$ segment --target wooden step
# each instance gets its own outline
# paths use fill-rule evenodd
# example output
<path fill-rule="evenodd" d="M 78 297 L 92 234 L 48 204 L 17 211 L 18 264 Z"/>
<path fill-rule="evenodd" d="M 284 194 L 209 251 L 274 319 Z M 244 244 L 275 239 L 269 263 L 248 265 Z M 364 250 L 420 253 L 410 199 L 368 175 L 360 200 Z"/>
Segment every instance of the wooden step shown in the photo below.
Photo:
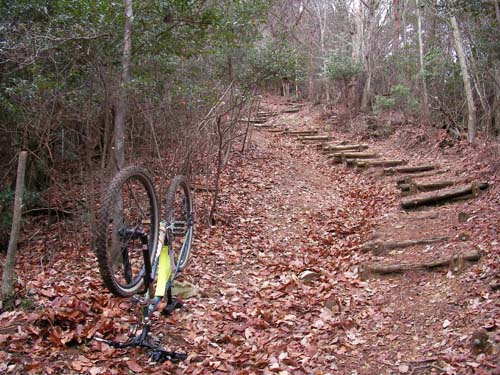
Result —
<path fill-rule="evenodd" d="M 402 159 L 382 159 L 368 160 L 352 159 L 352 164 L 356 167 L 361 169 L 365 169 L 373 167 L 388 167 L 402 165 L 407 164 L 407 161 Z"/>
<path fill-rule="evenodd" d="M 252 124 L 252 127 L 258 129 L 270 129 L 274 128 L 274 125 L 268 124 Z"/>
<path fill-rule="evenodd" d="M 475 196 L 479 195 L 480 191 L 488 188 L 489 184 L 485 182 L 476 183 L 478 182 L 469 184 L 453 188 L 440 190 L 433 192 L 422 193 L 410 198 L 403 198 L 401 201 L 401 206 L 406 209 L 415 208 L 417 207 L 439 203 L 449 200 L 460 198 L 460 197 L 465 198 L 469 196 L 475 197 Z"/>
<path fill-rule="evenodd" d="M 260 124 L 267 122 L 267 119 L 260 119 L 256 118 L 250 119 L 246 118 L 242 118 L 242 119 L 237 120 L 242 123 Z"/>
<path fill-rule="evenodd" d="M 318 132 L 318 130 L 314 129 L 310 129 L 312 130 L 307 130 L 291 131 L 287 131 L 286 134 L 289 135 L 299 137 L 305 136 L 309 136 L 316 135 Z"/>
<path fill-rule="evenodd" d="M 326 146 L 323 148 L 323 152 L 328 154 L 332 153 L 336 153 L 346 151 L 362 151 L 368 149 L 368 145 L 364 144 L 340 144 L 338 145 L 330 145 Z"/>
<path fill-rule="evenodd" d="M 305 106 L 296 106 L 288 108 L 282 110 L 281 112 L 284 113 L 295 113 L 300 111 Z"/>
<path fill-rule="evenodd" d="M 274 133 L 282 133 L 286 132 L 286 129 L 277 127 L 275 128 L 273 128 L 269 129 L 269 132 Z"/>
<path fill-rule="evenodd" d="M 406 263 L 380 264 L 366 264 L 362 266 L 360 274 L 363 279 L 369 278 L 373 274 L 383 275 L 400 274 L 407 271 L 422 270 L 432 270 L 441 267 L 451 267 L 462 268 L 464 264 L 464 261 L 474 262 L 475 261 L 479 261 L 481 257 L 481 253 L 477 250 L 472 250 L 467 252 L 439 258 L 417 263 L 410 264 Z"/>
<path fill-rule="evenodd" d="M 367 252 L 371 250 L 375 255 L 379 255 L 386 250 L 396 249 L 400 248 L 404 248 L 419 245 L 424 245 L 431 244 L 439 242 L 447 241 L 449 237 L 433 237 L 435 238 L 430 238 L 414 240 L 394 241 L 369 241 L 362 245 L 361 248 L 363 252 Z"/>
<path fill-rule="evenodd" d="M 429 182 L 419 183 L 413 181 L 410 179 L 404 183 L 397 185 L 401 190 L 402 195 L 406 196 L 415 194 L 419 192 L 433 191 L 438 190 L 466 182 L 467 181 L 461 180 L 446 180 Z"/>
<path fill-rule="evenodd" d="M 339 153 L 335 153 L 327 156 L 332 159 L 334 163 L 347 162 L 348 159 L 366 159 L 377 158 L 380 156 L 379 155 L 375 153 L 363 152 L 343 152 Z"/>
<path fill-rule="evenodd" d="M 419 165 L 417 166 L 408 166 L 392 168 L 387 168 L 383 170 L 384 174 L 388 175 L 392 175 L 398 173 L 412 173 L 423 172 L 437 169 L 437 165 Z"/>
<path fill-rule="evenodd" d="M 309 135 L 300 137 L 299 138 L 300 141 L 305 143 L 308 142 L 328 141 L 332 138 L 330 136 L 326 135 Z"/>
<path fill-rule="evenodd" d="M 413 182 L 413 179 L 433 176 L 447 173 L 450 170 L 432 170 L 428 172 L 418 173 L 417 173 L 405 176 L 397 177 L 395 180 L 398 185 Z"/>

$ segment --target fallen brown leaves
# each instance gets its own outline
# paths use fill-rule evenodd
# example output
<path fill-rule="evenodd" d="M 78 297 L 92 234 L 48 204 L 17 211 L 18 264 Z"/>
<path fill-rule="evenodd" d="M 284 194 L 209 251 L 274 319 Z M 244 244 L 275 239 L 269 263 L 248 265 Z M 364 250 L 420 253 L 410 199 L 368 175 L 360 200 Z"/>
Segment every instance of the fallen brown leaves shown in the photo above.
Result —
<path fill-rule="evenodd" d="M 188 359 L 178 364 L 153 364 L 142 350 L 118 350 L 91 339 L 95 334 L 125 341 L 136 319 L 137 307 L 129 301 L 112 297 L 101 284 L 96 263 L 89 247 L 85 228 L 75 232 L 71 224 L 58 224 L 23 243 L 18 271 L 18 311 L 2 313 L 0 319 L 0 372 L 38 374 L 80 373 L 85 374 L 179 373 L 194 374 L 355 374 L 397 373 L 408 374 L 488 374 L 498 367 L 498 354 L 488 353 L 471 354 L 470 339 L 475 328 L 484 327 L 493 342 L 498 342 L 499 310 L 498 294 L 489 290 L 486 283 L 499 271 L 498 223 L 490 214 L 499 207 L 498 190 L 491 189 L 492 196 L 465 207 L 471 215 L 463 226 L 441 224 L 444 232 L 466 231 L 488 255 L 485 261 L 461 273 L 444 270 L 439 274 L 414 273 L 395 279 L 360 280 L 358 266 L 372 256 L 363 253 L 359 247 L 377 229 L 389 223 L 392 229 L 405 228 L 410 232 L 417 229 L 397 220 L 399 197 L 394 185 L 370 173 L 360 173 L 341 165 L 332 166 L 313 148 L 300 149 L 292 138 L 256 132 L 251 149 L 244 156 L 235 156 L 224 169 L 215 227 L 205 223 L 211 192 L 199 191 L 195 199 L 198 219 L 192 261 L 181 278 L 199 287 L 199 295 L 186 301 L 186 306 L 167 319 L 155 312 L 153 332 L 165 334 L 161 342 L 169 349 L 188 352 Z M 311 128 L 315 116 L 305 113 L 283 115 L 281 119 L 293 125 L 308 117 Z M 379 142 L 377 147 L 397 158 L 407 151 Z M 300 278 L 305 270 L 316 275 L 310 279 Z M 414 257 L 411 249 L 396 256 Z M 435 226 L 436 222 L 428 218 L 426 226 Z M 276 103 L 268 109 L 279 110 L 280 104 Z M 410 156 L 419 159 L 421 152 Z"/>

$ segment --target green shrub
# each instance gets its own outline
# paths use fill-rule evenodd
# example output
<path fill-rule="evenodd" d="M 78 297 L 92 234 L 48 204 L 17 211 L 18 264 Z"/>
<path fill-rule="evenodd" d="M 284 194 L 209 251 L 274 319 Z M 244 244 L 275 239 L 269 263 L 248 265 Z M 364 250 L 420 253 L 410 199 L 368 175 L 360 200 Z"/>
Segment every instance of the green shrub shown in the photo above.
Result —
<path fill-rule="evenodd" d="M 334 81 L 342 81 L 346 83 L 353 77 L 358 75 L 363 72 L 363 67 L 361 63 L 353 61 L 351 57 L 345 54 L 335 53 L 337 52 L 332 52 L 326 60 L 325 69 L 324 75 L 330 79 Z"/>
<path fill-rule="evenodd" d="M 415 112 L 418 108 L 418 103 L 411 93 L 409 88 L 403 85 L 399 84 L 391 87 L 389 96 L 382 96 L 378 95 L 375 97 L 374 110 L 375 112 L 379 112 L 383 110 L 392 109 L 396 109 L 406 113 Z"/>
<path fill-rule="evenodd" d="M 383 110 L 390 109 L 394 108 L 396 104 L 396 100 L 393 98 L 387 96 L 377 95 L 375 98 L 374 108 L 375 112 L 379 112 Z"/>

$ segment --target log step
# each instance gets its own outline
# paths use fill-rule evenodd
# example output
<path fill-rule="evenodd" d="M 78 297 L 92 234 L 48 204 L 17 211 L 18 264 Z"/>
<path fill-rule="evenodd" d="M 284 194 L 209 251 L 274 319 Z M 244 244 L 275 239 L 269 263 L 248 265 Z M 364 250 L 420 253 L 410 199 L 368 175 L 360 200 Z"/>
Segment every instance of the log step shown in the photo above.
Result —
<path fill-rule="evenodd" d="M 268 124 L 252 124 L 253 129 L 254 128 L 261 129 L 270 129 L 274 128 L 274 125 Z"/>
<path fill-rule="evenodd" d="M 300 141 L 305 142 L 309 142 L 328 141 L 332 138 L 331 137 L 327 135 L 307 135 L 299 138 Z"/>
<path fill-rule="evenodd" d="M 462 254 L 456 254 L 451 256 L 438 258 L 430 261 L 412 264 L 403 263 L 389 264 L 367 264 L 362 266 L 361 274 L 363 278 L 367 278 L 373 274 L 383 275 L 400 274 L 407 271 L 422 270 L 432 270 L 439 267 L 444 267 L 446 266 L 454 268 L 462 268 L 464 261 L 474 262 L 480 260 L 481 256 L 480 252 L 476 250 L 472 250 Z"/>
<path fill-rule="evenodd" d="M 269 132 L 274 133 L 282 133 L 286 132 L 286 129 L 280 128 L 273 128 L 269 130 Z"/>
<path fill-rule="evenodd" d="M 395 180 L 398 185 L 406 183 L 410 183 L 413 182 L 413 179 L 427 177 L 443 174 L 447 172 L 449 170 L 433 170 L 433 171 L 414 174 L 410 174 L 412 175 L 410 176 L 399 177 Z"/>
<path fill-rule="evenodd" d="M 278 115 L 278 112 L 272 111 L 268 112 L 264 111 L 260 111 L 255 115 L 258 117 L 272 117 Z"/>
<path fill-rule="evenodd" d="M 455 188 L 445 189 L 434 192 L 422 193 L 414 197 L 408 198 L 403 198 L 401 201 L 401 206 L 406 209 L 415 208 L 421 206 L 438 203 L 445 201 L 462 197 L 466 197 L 470 195 L 475 196 L 479 195 L 480 191 L 488 188 L 489 184 L 486 182 L 482 182 L 478 183 L 474 183 L 460 186 Z"/>
<path fill-rule="evenodd" d="M 406 166 L 402 167 L 388 168 L 384 169 L 384 174 L 388 175 L 392 175 L 398 173 L 411 173 L 424 172 L 433 170 L 437 169 L 437 166 L 433 165 L 420 165 L 418 166 Z"/>
<path fill-rule="evenodd" d="M 411 179 L 397 186 L 401 189 L 402 196 L 406 196 L 415 194 L 419 192 L 423 192 L 439 190 L 445 188 L 456 185 L 456 184 L 465 182 L 467 181 L 449 180 L 437 181 L 433 182 L 419 183 L 413 182 Z"/>
<path fill-rule="evenodd" d="M 316 135 L 318 132 L 318 130 L 313 130 L 314 129 L 310 130 L 292 131 L 287 131 L 286 134 L 288 135 L 300 137 L 303 136 L 309 136 Z"/>
<path fill-rule="evenodd" d="M 281 111 L 283 113 L 295 113 L 300 111 L 303 107 L 304 106 L 297 106 L 295 107 L 287 108 Z"/>
<path fill-rule="evenodd" d="M 262 119 L 256 118 L 250 119 L 246 118 L 242 118 L 238 120 L 238 121 L 242 123 L 261 124 L 267 122 L 267 119 Z"/>
<path fill-rule="evenodd" d="M 367 149 L 369 145 L 363 144 L 351 144 L 337 145 L 333 144 L 335 145 L 329 145 L 324 147 L 323 150 L 324 153 L 336 153 L 346 151 L 362 151 Z"/>
<path fill-rule="evenodd" d="M 348 143 L 345 141 L 327 141 L 317 145 L 317 148 L 322 151 L 326 150 L 330 147 L 332 147 L 344 145 Z"/>
<path fill-rule="evenodd" d="M 419 245 L 425 245 L 440 242 L 446 241 L 450 238 L 446 237 L 436 237 L 432 238 L 415 240 L 393 241 L 385 241 L 387 242 L 379 241 L 369 241 L 362 245 L 360 249 L 364 252 L 367 252 L 371 250 L 375 255 L 379 255 L 385 251 L 388 250 L 400 248 L 404 248 Z"/>
<path fill-rule="evenodd" d="M 406 160 L 398 159 L 382 159 L 368 160 L 352 159 L 352 165 L 358 168 L 363 169 L 374 167 L 388 167 L 402 165 L 406 164 L 407 162 Z"/>
<path fill-rule="evenodd" d="M 347 160 L 348 159 L 364 159 L 377 158 L 380 156 L 379 155 L 375 153 L 359 152 L 342 152 L 340 153 L 336 153 L 328 155 L 328 158 L 332 158 L 334 163 L 339 163 Z"/>

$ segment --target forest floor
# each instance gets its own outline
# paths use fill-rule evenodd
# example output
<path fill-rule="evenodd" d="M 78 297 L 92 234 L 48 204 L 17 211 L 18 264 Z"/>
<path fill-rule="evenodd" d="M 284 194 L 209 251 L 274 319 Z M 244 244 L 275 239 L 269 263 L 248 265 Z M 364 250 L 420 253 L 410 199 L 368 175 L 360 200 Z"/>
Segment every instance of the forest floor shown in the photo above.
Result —
<path fill-rule="evenodd" d="M 498 144 L 449 143 L 444 131 L 424 129 L 413 124 L 392 125 L 382 121 L 385 136 L 374 138 L 369 117 L 352 120 L 331 113 L 326 117 L 318 108 L 305 106 L 295 113 L 281 112 L 296 105 L 277 98 L 266 98 L 263 109 L 280 113 L 267 122 L 294 130 L 315 128 L 328 133 L 333 140 L 366 143 L 371 149 L 392 159 L 403 158 L 417 164 L 438 164 L 442 173 L 418 180 L 489 181 L 490 187 L 471 199 L 407 210 L 402 209 L 396 175 L 383 175 L 380 168 L 361 170 L 333 163 L 314 146 L 304 145 L 294 137 L 264 128 L 253 130 L 247 151 L 230 159 L 224 170 L 215 225 L 205 224 L 211 193 L 198 191 L 195 198 L 198 220 L 191 263 L 180 278 L 197 286 L 197 296 L 185 300 L 185 306 L 167 318 L 155 314 L 153 332 L 163 332 L 163 346 L 190 354 L 187 360 L 177 364 L 154 364 L 142 351 L 114 349 L 90 339 L 95 333 L 124 340 L 137 310 L 129 301 L 110 296 L 100 280 L 95 260 L 85 240 L 85 230 L 72 223 L 55 224 L 49 232 L 39 222 L 23 233 L 18 270 L 18 310 L 0 314 L 0 372 L 16 374 L 129 374 L 133 373 L 252 374 L 499 374 L 500 304 L 498 285 L 500 278 L 500 181 Z M 394 249 L 366 250 L 366 241 L 393 241 L 425 239 L 447 237 L 436 242 Z M 374 265 L 399 266 L 398 272 L 380 276 L 372 272 Z M 445 267 L 426 267 L 427 263 L 444 258 L 453 260 Z M 477 250 L 479 261 L 467 262 L 462 255 Z"/>

